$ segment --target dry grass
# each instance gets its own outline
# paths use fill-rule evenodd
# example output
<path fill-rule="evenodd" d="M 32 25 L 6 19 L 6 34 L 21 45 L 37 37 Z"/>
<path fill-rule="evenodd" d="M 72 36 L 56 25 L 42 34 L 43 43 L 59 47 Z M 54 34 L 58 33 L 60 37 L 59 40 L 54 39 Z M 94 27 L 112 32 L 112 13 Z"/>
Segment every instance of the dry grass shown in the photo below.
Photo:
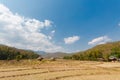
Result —
<path fill-rule="evenodd" d="M 24 60 L 19 62 L 13 61 L 0 61 L 0 80 L 119 80 L 120 78 L 120 63 L 116 62 L 117 63 L 107 62 L 100 62 L 82 61 L 78 61 L 66 60 L 48 61 L 46 60 L 41 62 L 34 60 Z"/>

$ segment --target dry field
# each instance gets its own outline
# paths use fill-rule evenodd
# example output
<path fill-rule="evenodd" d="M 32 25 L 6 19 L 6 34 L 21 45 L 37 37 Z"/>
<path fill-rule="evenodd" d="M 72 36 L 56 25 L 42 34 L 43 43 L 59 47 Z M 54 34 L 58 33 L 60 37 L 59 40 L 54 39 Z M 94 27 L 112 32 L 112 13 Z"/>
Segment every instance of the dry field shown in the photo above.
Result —
<path fill-rule="evenodd" d="M 18 62 L 14 61 L 0 61 L 0 80 L 120 80 L 120 63 L 116 62 L 115 63 L 111 62 L 101 62 L 83 61 L 76 61 L 66 60 L 48 61 L 44 61 L 40 62 L 35 60 L 26 60 Z"/>

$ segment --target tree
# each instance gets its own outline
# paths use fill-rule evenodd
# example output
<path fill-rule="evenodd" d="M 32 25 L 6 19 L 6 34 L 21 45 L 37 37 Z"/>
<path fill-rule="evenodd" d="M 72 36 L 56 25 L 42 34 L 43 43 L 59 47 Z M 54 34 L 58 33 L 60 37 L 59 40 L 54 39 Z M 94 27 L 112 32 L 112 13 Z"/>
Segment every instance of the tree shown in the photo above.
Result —
<path fill-rule="evenodd" d="M 20 61 L 22 59 L 22 55 L 17 55 L 16 58 L 17 61 Z"/>

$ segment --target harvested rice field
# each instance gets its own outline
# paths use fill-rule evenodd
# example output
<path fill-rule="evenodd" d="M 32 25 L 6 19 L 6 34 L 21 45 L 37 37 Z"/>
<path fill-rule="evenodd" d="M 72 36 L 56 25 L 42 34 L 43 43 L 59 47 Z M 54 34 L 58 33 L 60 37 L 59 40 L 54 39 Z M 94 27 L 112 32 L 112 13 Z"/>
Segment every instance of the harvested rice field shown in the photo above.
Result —
<path fill-rule="evenodd" d="M 120 78 L 120 63 L 118 62 L 104 62 L 86 61 L 82 61 L 66 60 L 62 60 L 52 61 L 46 60 L 42 61 L 32 60 L 24 60 L 22 61 L 18 61 L 20 62 L 14 61 L 0 61 L 0 80 L 119 80 Z"/>

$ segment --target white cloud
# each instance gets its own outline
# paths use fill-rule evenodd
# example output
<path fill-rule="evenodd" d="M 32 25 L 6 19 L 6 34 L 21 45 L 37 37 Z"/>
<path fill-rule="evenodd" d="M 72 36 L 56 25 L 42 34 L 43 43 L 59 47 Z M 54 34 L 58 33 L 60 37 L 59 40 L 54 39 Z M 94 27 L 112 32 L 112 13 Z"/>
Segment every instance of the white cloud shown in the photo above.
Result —
<path fill-rule="evenodd" d="M 55 32 L 55 30 L 52 30 L 49 34 L 48 39 L 51 40 L 53 39 Z"/>
<path fill-rule="evenodd" d="M 55 32 L 55 30 L 51 31 L 52 34 L 56 33 Z"/>
<path fill-rule="evenodd" d="M 87 43 L 90 45 L 92 45 L 103 44 L 112 40 L 107 36 L 102 36 L 97 38 L 96 38 L 89 42 Z"/>
<path fill-rule="evenodd" d="M 120 23 L 118 23 L 118 26 L 120 26 Z"/>
<path fill-rule="evenodd" d="M 5 5 L 1 4 L 0 5 L 0 44 L 3 44 L 16 47 L 19 48 L 25 49 L 38 50 L 42 50 L 50 52 L 58 51 L 62 49 L 62 47 L 60 46 L 55 45 L 54 43 L 49 40 L 50 36 L 45 34 L 41 32 L 42 29 L 47 27 L 48 29 L 51 25 L 52 27 L 52 21 L 48 20 L 42 21 L 44 22 L 34 19 L 32 19 L 21 16 L 16 13 L 17 14 L 12 13 Z M 55 33 L 55 31 L 52 31 L 52 33 Z"/>
<path fill-rule="evenodd" d="M 44 24 L 46 25 L 44 26 L 51 26 L 52 21 L 49 20 L 45 20 Z"/>
<path fill-rule="evenodd" d="M 64 38 L 65 45 L 66 44 L 70 44 L 74 43 L 80 39 L 80 37 L 78 36 L 74 36 L 72 37 Z"/>

